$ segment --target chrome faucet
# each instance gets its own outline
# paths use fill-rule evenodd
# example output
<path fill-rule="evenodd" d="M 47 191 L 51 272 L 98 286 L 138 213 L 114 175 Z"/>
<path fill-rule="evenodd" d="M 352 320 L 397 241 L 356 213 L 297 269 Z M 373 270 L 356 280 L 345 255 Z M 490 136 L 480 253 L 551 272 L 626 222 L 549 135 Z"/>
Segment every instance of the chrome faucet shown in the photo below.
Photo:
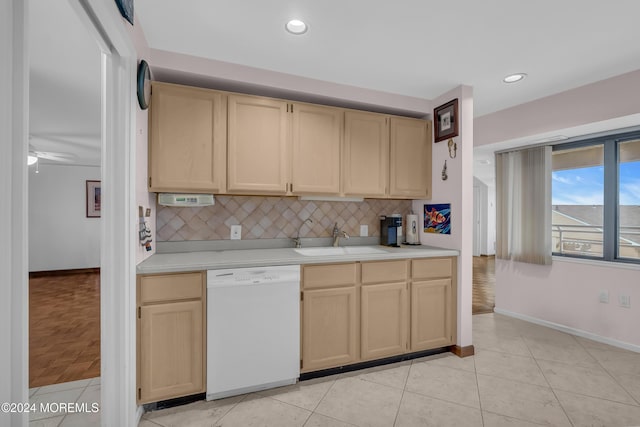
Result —
<path fill-rule="evenodd" d="M 332 234 L 334 240 L 333 243 L 334 248 L 339 246 L 340 238 L 343 237 L 348 240 L 350 236 L 344 231 L 338 228 L 337 223 L 338 222 L 336 222 L 333 229 Z"/>
<path fill-rule="evenodd" d="M 296 237 L 292 239 L 295 244 L 296 249 L 297 248 L 301 248 L 302 246 L 301 238 L 300 236 L 300 232 L 302 228 L 306 223 L 313 224 L 313 222 L 311 218 L 307 218 L 301 225 L 298 230 L 298 232 Z"/>

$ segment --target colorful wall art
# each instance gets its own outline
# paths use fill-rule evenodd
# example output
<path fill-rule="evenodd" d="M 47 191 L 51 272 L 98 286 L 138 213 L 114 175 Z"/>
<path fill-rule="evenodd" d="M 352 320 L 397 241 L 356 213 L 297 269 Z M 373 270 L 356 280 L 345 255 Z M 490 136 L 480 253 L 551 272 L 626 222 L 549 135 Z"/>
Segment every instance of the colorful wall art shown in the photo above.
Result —
<path fill-rule="evenodd" d="M 451 204 L 424 204 L 424 232 L 442 234 L 451 234 L 451 226 L 450 222 L 451 208 Z"/>

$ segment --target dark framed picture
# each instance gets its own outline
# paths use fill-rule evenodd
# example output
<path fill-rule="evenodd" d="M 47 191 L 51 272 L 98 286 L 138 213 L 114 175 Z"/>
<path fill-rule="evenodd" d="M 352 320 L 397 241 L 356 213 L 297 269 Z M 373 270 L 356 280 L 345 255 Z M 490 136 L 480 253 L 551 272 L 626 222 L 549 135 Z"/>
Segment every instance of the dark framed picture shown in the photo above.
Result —
<path fill-rule="evenodd" d="M 424 232 L 428 233 L 445 234 L 451 234 L 451 204 L 424 204 Z"/>
<path fill-rule="evenodd" d="M 458 112 L 458 100 L 457 98 L 434 109 L 435 135 L 434 142 L 438 142 L 453 137 L 458 136 L 459 123 Z"/>
<path fill-rule="evenodd" d="M 101 181 L 87 180 L 86 183 L 86 218 L 99 218 L 101 215 Z"/>

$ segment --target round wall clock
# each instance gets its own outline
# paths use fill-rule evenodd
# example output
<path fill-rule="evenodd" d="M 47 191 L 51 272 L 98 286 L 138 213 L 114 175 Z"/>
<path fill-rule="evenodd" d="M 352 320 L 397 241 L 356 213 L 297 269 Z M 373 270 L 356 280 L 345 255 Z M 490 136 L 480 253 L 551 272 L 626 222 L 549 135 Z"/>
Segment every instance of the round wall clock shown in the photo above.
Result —
<path fill-rule="evenodd" d="M 148 64 L 145 60 L 141 60 L 140 64 L 138 65 L 137 78 L 137 96 L 140 107 L 144 110 L 148 108 L 151 92 L 151 77 L 149 68 Z"/>

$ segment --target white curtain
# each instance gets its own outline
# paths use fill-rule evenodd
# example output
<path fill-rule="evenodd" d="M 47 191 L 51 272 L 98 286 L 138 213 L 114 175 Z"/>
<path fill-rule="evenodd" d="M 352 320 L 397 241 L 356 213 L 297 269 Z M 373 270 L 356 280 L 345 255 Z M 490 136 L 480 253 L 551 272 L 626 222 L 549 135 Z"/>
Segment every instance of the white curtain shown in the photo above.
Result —
<path fill-rule="evenodd" d="M 496 258 L 536 264 L 551 264 L 551 146 L 545 146 L 496 154 L 496 195 L 497 235 Z"/>

